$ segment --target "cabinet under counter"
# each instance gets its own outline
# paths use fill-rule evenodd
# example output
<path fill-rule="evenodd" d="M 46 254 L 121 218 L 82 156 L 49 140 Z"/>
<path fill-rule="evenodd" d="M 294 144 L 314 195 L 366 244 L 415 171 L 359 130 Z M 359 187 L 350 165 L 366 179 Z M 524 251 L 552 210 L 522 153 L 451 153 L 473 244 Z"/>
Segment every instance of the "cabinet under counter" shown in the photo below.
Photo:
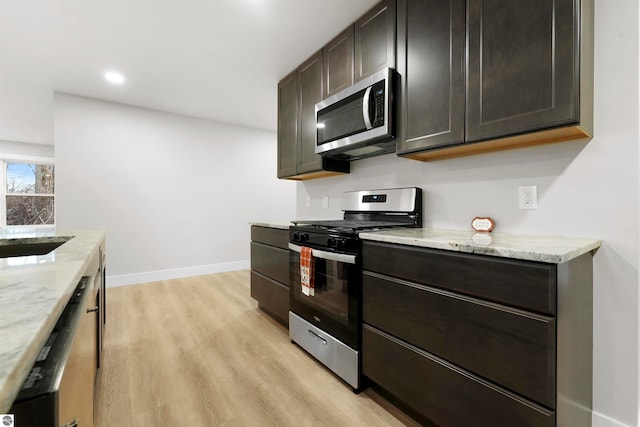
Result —
<path fill-rule="evenodd" d="M 271 227 L 266 225 L 251 225 L 251 297 L 257 300 L 259 308 L 273 317 L 284 325 L 288 325 L 289 299 L 289 254 L 288 247 L 289 235 L 288 228 L 280 227 Z"/>
<path fill-rule="evenodd" d="M 472 425 L 591 426 L 592 398 L 592 255 L 601 242 L 591 239 L 566 239 L 496 234 L 494 247 L 473 244 L 473 232 L 415 229 L 360 234 L 363 241 L 363 374 L 400 406 L 424 422 L 455 427 Z"/>

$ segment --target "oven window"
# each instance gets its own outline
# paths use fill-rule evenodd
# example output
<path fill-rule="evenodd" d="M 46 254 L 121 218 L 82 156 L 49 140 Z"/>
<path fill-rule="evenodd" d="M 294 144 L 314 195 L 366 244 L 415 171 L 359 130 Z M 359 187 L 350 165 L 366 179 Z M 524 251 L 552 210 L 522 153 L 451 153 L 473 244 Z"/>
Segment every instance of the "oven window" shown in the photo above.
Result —
<path fill-rule="evenodd" d="M 342 324 L 349 325 L 349 281 L 353 280 L 356 267 L 354 265 L 341 262 L 316 258 L 314 272 L 314 296 L 307 296 L 302 293 L 300 281 L 300 269 L 299 258 L 296 253 L 297 260 L 292 263 L 292 267 L 294 270 L 292 286 L 294 286 L 293 296 L 302 304 L 309 306 L 325 315 L 330 317 Z"/>

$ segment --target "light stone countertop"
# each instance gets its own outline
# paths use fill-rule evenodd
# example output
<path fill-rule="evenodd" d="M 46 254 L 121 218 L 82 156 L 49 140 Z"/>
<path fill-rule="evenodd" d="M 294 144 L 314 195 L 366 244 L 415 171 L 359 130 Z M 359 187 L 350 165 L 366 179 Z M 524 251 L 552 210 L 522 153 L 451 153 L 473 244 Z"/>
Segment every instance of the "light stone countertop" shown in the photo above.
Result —
<path fill-rule="evenodd" d="M 288 230 L 291 224 L 287 223 L 281 223 L 261 222 L 250 222 L 250 225 L 252 225 L 271 228 L 280 229 L 284 229 Z"/>
<path fill-rule="evenodd" d="M 516 259 L 558 264 L 566 262 L 583 254 L 595 250 L 601 246 L 601 240 L 586 238 L 511 234 L 495 232 L 475 232 L 471 230 L 447 230 L 423 228 L 399 229 L 359 233 L 360 238 L 368 240 L 469 253 L 495 256 Z"/>
<path fill-rule="evenodd" d="M 0 258 L 0 413 L 7 413 L 24 380 L 28 374 L 42 346 L 45 342 L 79 281 L 85 272 L 106 236 L 106 228 L 97 228 L 58 230 L 54 228 L 26 228 L 0 230 L 0 247 L 15 244 L 47 242 L 62 237 L 74 237 L 46 255 Z"/>

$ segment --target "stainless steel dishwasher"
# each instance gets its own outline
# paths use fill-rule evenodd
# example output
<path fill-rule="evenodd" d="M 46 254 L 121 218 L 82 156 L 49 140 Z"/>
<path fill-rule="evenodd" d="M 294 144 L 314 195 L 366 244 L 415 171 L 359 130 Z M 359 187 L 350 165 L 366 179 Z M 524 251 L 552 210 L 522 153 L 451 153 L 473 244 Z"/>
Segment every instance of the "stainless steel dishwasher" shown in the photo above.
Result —
<path fill-rule="evenodd" d="M 70 400 L 62 385 L 66 377 L 74 376 L 73 368 L 67 366 L 74 344 L 74 339 L 85 311 L 85 300 L 89 292 L 89 277 L 83 277 L 78 285 L 45 344 L 42 348 L 34 364 L 9 412 L 15 415 L 15 426 L 26 427 L 82 427 L 93 424 L 93 419 L 84 422 L 79 422 L 80 416 L 63 414 L 70 408 L 75 408 L 76 403 Z"/>

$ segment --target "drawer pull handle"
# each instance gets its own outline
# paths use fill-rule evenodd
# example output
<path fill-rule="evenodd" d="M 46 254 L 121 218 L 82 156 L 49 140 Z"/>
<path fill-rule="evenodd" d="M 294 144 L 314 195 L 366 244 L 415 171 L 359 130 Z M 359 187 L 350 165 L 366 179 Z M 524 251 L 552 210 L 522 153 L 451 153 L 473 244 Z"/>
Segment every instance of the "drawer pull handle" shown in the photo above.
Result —
<path fill-rule="evenodd" d="M 99 311 L 99 307 L 97 306 L 89 308 L 85 311 L 88 313 L 94 312 L 98 312 Z"/>
<path fill-rule="evenodd" d="M 77 427 L 79 424 L 79 422 L 77 418 L 64 425 L 63 427 Z"/>
<path fill-rule="evenodd" d="M 320 341 L 321 341 L 323 345 L 325 345 L 327 344 L 327 340 L 323 338 L 316 333 L 309 329 L 308 332 L 308 333 L 316 338 Z"/>

